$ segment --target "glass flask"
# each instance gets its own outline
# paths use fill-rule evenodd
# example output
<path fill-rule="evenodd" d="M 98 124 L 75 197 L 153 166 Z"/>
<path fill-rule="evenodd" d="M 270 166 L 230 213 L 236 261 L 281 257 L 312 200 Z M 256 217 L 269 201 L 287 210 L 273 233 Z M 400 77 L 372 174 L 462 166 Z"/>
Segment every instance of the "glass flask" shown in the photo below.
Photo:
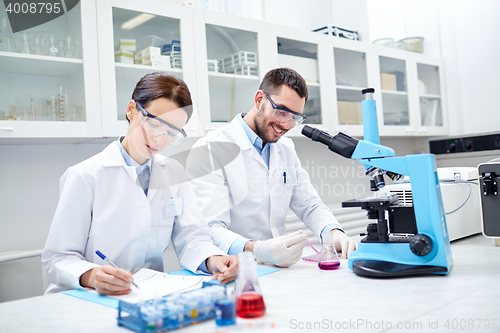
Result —
<path fill-rule="evenodd" d="M 56 57 L 57 56 L 58 56 L 59 51 L 57 46 L 56 37 L 55 35 L 50 35 L 49 38 L 49 50 L 48 55 Z"/>
<path fill-rule="evenodd" d="M 339 268 L 340 264 L 336 250 L 334 244 L 334 234 L 331 232 L 325 232 L 320 234 L 323 242 L 321 250 L 319 256 L 318 267 L 323 270 L 334 270 Z"/>
<path fill-rule="evenodd" d="M 7 16 L 3 16 L 1 17 L 0 18 L 0 51 L 7 52 L 17 52 L 17 47 L 15 43 L 9 20 Z"/>
<path fill-rule="evenodd" d="M 75 55 L 74 49 L 72 45 L 72 39 L 70 35 L 66 35 L 65 37 L 65 41 L 63 53 L 63 56 L 66 57 L 72 58 L 76 56 Z"/>
<path fill-rule="evenodd" d="M 19 51 L 21 53 L 26 54 L 30 54 L 32 53 L 31 48 L 29 42 L 29 38 L 28 32 L 21 32 L 21 45 Z"/>
<path fill-rule="evenodd" d="M 263 316 L 265 313 L 265 305 L 257 278 L 257 265 L 252 252 L 246 251 L 238 254 L 239 264 L 238 275 L 236 283 L 236 290 L 235 294 L 236 298 L 236 313 L 238 317 L 245 318 L 254 318 Z"/>
<path fill-rule="evenodd" d="M 33 43 L 33 54 L 38 55 L 45 55 L 45 52 L 43 48 L 43 39 L 42 35 L 38 34 L 34 36 Z"/>

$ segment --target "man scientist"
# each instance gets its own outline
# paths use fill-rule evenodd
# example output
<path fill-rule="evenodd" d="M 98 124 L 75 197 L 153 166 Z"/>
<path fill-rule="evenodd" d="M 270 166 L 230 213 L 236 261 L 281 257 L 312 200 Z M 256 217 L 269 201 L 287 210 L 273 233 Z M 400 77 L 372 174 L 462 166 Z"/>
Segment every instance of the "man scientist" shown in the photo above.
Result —
<path fill-rule="evenodd" d="M 207 145 L 212 165 L 212 172 L 203 172 L 199 170 L 203 164 L 195 155 L 188 159 L 187 171 L 200 208 L 210 226 L 211 235 L 215 245 L 230 254 L 236 254 L 243 251 L 252 251 L 257 261 L 287 268 L 299 261 L 308 238 L 300 231 L 287 235 L 285 224 L 286 213 L 290 208 L 319 239 L 322 232 L 334 232 L 334 244 L 344 259 L 357 248 L 357 244 L 344 233 L 338 221 L 322 201 L 310 181 L 308 174 L 302 167 L 292 140 L 282 136 L 307 117 L 302 113 L 308 97 L 306 81 L 294 70 L 287 68 L 277 68 L 267 73 L 254 97 L 253 106 L 248 113 L 240 113 L 228 124 L 209 133 L 195 143 L 194 148 Z M 228 164 L 215 169 L 216 160 L 224 160 L 223 155 L 228 153 L 223 149 L 216 149 L 219 144 L 237 145 L 239 154 Z"/>

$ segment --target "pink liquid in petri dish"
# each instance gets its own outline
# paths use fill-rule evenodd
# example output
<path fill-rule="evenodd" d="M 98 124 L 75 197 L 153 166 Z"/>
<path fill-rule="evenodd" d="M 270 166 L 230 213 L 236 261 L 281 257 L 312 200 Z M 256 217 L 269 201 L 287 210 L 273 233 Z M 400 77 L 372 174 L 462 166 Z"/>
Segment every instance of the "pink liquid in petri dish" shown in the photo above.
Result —
<path fill-rule="evenodd" d="M 334 270 L 339 268 L 340 264 L 340 262 L 338 261 L 323 261 L 325 262 L 320 262 L 318 263 L 318 267 L 323 270 Z"/>
<path fill-rule="evenodd" d="M 237 298 L 236 307 L 236 313 L 238 317 L 247 318 L 251 318 L 260 317 L 265 314 L 265 306 L 263 298 L 261 295 L 253 293 L 249 293 L 247 294 L 243 294 Z"/>

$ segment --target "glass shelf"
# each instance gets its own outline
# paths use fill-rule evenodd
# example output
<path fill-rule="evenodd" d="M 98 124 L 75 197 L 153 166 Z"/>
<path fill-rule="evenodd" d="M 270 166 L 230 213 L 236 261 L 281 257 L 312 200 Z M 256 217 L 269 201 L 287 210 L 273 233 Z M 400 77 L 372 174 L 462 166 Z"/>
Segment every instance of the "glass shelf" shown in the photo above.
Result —
<path fill-rule="evenodd" d="M 338 119 L 339 125 L 362 125 L 363 123 L 361 103 L 365 96 L 360 92 L 368 86 L 367 74 L 366 57 L 366 53 L 336 48 L 334 48 L 334 58 L 336 82 Z"/>
<path fill-rule="evenodd" d="M 285 67 L 292 68 L 298 72 L 306 81 L 308 88 L 308 100 L 304 108 L 304 113 L 307 117 L 303 124 L 322 124 L 321 101 L 319 76 L 317 55 L 318 49 L 317 44 L 310 43 L 289 39 L 277 37 L 278 53 L 278 61 L 279 67 Z"/>
<path fill-rule="evenodd" d="M 407 86 L 406 61 L 401 59 L 397 59 L 380 56 L 379 58 L 382 95 L 383 115 L 383 121 L 384 125 L 395 126 L 409 126 L 410 120 Z"/>
<path fill-rule="evenodd" d="M 257 39 L 257 33 L 221 26 L 206 24 L 207 61 L 210 105 L 210 121 L 214 123 L 229 122 L 239 113 L 249 111 L 251 106 L 241 101 L 251 101 L 260 84 Z"/>
<path fill-rule="evenodd" d="M 421 126 L 443 126 L 443 120 L 440 91 L 439 67 L 437 66 L 417 63 L 417 71 L 419 83 L 419 94 L 420 120 Z"/>
<path fill-rule="evenodd" d="M 183 79 L 182 70 L 181 52 L 170 53 L 164 45 L 169 43 L 171 46 L 173 40 L 180 42 L 179 48 L 182 50 L 182 42 L 180 39 L 180 20 L 175 18 L 151 15 L 149 20 L 132 29 L 128 30 L 122 26 L 128 21 L 135 18 L 144 16 L 145 14 L 135 11 L 113 7 L 112 13 L 113 17 L 113 27 L 114 49 L 118 50 L 120 46 L 120 39 L 131 40 L 135 43 L 135 49 L 124 47 L 124 51 L 134 55 L 134 59 L 117 60 L 121 58 L 115 58 L 115 68 L 117 99 L 117 111 L 118 120 L 126 120 L 126 109 L 131 97 L 131 93 L 134 89 L 138 81 L 145 75 L 149 73 L 161 71 L 170 73 Z M 160 47 L 158 54 L 163 57 L 168 56 L 170 58 L 163 58 L 163 63 L 155 65 L 156 67 L 149 65 L 144 65 L 144 61 L 150 61 L 150 58 L 145 56 L 146 53 L 139 53 L 149 46 Z M 160 58 L 155 59 L 160 62 Z M 118 61 L 128 61 L 126 62 L 116 62 Z"/>

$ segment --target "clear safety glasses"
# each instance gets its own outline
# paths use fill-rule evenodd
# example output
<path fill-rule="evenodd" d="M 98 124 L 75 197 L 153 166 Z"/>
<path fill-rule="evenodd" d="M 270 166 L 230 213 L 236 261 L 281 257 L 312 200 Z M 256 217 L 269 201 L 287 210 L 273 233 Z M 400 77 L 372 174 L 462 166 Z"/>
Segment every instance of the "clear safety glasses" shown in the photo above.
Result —
<path fill-rule="evenodd" d="M 272 116 L 280 122 L 283 123 L 290 121 L 291 121 L 291 126 L 295 126 L 297 124 L 301 124 L 307 117 L 306 115 L 299 113 L 277 105 L 274 102 L 266 92 L 264 92 L 265 95 L 270 102 L 274 111 Z"/>
<path fill-rule="evenodd" d="M 174 145 L 180 143 L 187 135 L 183 129 L 178 128 L 164 120 L 155 116 L 151 114 L 147 111 L 137 102 L 136 103 L 137 107 L 145 118 L 141 123 L 141 126 L 149 133 L 156 138 L 163 135 L 163 139 L 162 144 L 166 142 L 166 141 Z"/>

